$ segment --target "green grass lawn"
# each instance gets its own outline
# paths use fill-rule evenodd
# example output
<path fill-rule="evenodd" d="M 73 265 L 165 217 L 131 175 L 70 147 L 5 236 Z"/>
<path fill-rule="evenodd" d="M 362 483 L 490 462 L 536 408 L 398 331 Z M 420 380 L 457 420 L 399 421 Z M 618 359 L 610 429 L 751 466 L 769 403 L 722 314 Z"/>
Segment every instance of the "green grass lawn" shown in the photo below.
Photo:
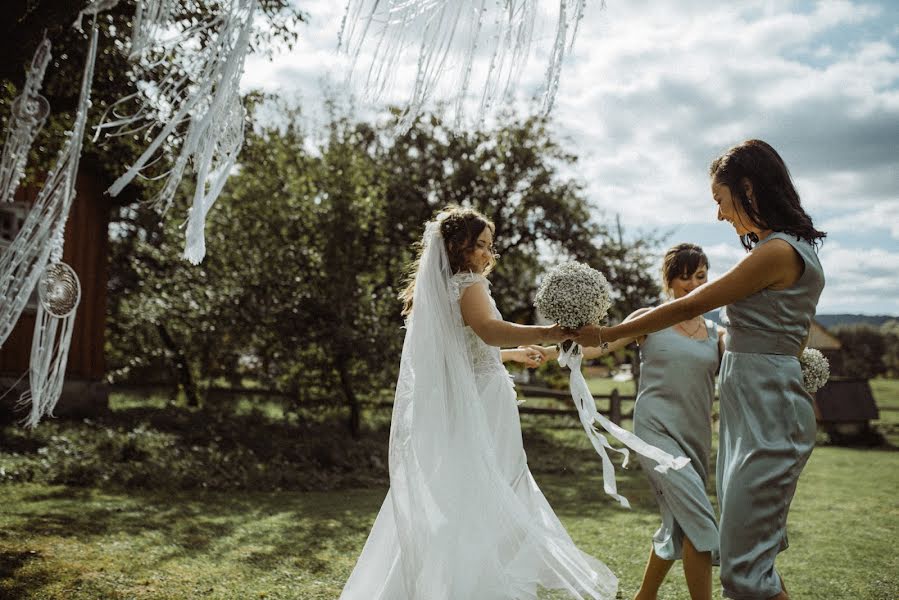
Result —
<path fill-rule="evenodd" d="M 0 599 L 66 600 L 127 599 L 334 599 L 350 573 L 386 491 L 386 428 L 389 412 L 366 411 L 370 430 L 363 440 L 336 454 L 325 438 L 344 439 L 341 427 L 299 421 L 286 424 L 272 415 L 243 411 L 216 420 L 203 413 L 116 398 L 113 415 L 95 423 L 51 421 L 32 433 L 15 428 L 0 429 Z M 802 478 L 789 520 L 791 547 L 777 563 L 795 599 L 899 599 L 899 561 L 893 547 L 899 536 L 899 455 L 892 435 L 886 437 L 893 444 L 868 450 L 822 445 L 816 449 Z M 638 585 L 659 515 L 640 468 L 618 472 L 619 489 L 632 501 L 632 510 L 622 509 L 602 492 L 599 461 L 574 418 L 525 415 L 522 422 L 529 462 L 537 480 L 578 545 L 606 563 L 619 577 L 624 598 L 631 598 Z M 23 461 L 40 469 L 39 460 L 68 460 L 67 477 L 103 475 L 87 487 L 26 482 L 7 475 Z M 198 473 L 197 478 L 231 491 L 178 488 L 192 481 L 180 471 L 212 469 L 225 457 L 236 466 L 253 466 L 253 473 L 239 477 Z M 899 407 L 899 380 L 872 380 L 872 389 L 880 407 Z M 660 598 L 686 600 L 688 596 L 682 572 L 674 568 Z M 590 380 L 595 394 L 605 394 L 615 385 L 626 396 L 634 391 L 609 380 Z M 883 411 L 876 427 L 899 430 L 899 412 Z M 87 468 L 81 461 L 99 452 L 95 461 L 116 461 L 116 469 Z M 150 478 L 145 485 L 120 470 L 133 463 L 132 473 Z M 341 475 L 350 465 L 369 474 L 365 477 Z M 304 492 L 297 488 L 341 487 L 338 491 Z M 166 478 L 159 468 L 178 457 Z M 277 491 L 283 480 L 293 491 Z M 309 477 L 308 487 L 296 478 Z M 279 469 L 293 476 L 277 477 Z M 275 448 L 294 447 L 290 453 Z"/>
<path fill-rule="evenodd" d="M 46 600 L 248 598 L 323 600 L 336 598 L 359 553 L 385 493 L 385 487 L 332 492 L 211 493 L 118 491 L 29 484 L 5 484 L 0 490 L 0 598 Z M 823 447 L 816 449 L 801 480 L 789 522 L 792 547 L 777 561 L 794 598 L 891 600 L 899 597 L 899 561 L 893 547 L 899 536 L 899 451 Z M 619 473 L 620 490 L 631 499 L 633 510 L 623 509 L 602 493 L 598 466 L 580 432 L 525 423 L 529 459 L 539 483 L 574 539 L 584 550 L 605 561 L 618 576 L 626 599 L 635 593 L 657 519 L 654 503 L 639 469 Z M 661 597 L 676 600 L 688 598 L 682 573 L 673 569 Z"/>

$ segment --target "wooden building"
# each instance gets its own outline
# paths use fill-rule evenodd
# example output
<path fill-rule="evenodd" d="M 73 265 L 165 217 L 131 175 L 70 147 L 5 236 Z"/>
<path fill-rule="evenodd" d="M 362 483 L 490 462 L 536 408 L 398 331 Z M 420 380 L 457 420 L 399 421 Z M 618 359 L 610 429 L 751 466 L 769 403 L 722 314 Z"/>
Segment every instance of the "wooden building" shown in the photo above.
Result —
<path fill-rule="evenodd" d="M 77 313 L 66 372 L 66 382 L 56 414 L 76 414 L 95 411 L 106 406 L 108 393 L 104 380 L 105 372 L 104 352 L 108 271 L 108 225 L 112 201 L 104 192 L 102 180 L 83 167 L 76 181 L 77 194 L 67 223 L 63 257 L 64 262 L 72 266 L 80 279 L 82 291 Z M 36 318 L 37 299 L 34 294 L 15 328 L 0 349 L 0 394 L 8 390 L 21 376 L 25 375 L 0 405 L 0 412 L 8 414 L 21 392 L 27 389 L 32 337 Z M 36 199 L 39 187 L 19 188 L 13 203 L 0 203 L 0 252 L 5 251 L 18 231 L 25 216 Z"/>
<path fill-rule="evenodd" d="M 827 384 L 816 392 L 814 401 L 816 418 L 821 429 L 827 432 L 831 440 L 836 443 L 861 441 L 868 438 L 871 431 L 870 422 L 879 418 L 879 413 L 868 380 L 852 378 L 832 377 Z M 840 363 L 841 341 L 818 322 L 813 320 L 810 330 L 808 347 L 818 349 L 830 362 L 832 369 Z"/>
<path fill-rule="evenodd" d="M 837 337 L 832 334 L 822 325 L 813 319 L 810 327 L 809 334 L 808 347 L 821 351 L 824 356 L 830 360 L 838 354 L 842 347 L 841 343 Z"/>

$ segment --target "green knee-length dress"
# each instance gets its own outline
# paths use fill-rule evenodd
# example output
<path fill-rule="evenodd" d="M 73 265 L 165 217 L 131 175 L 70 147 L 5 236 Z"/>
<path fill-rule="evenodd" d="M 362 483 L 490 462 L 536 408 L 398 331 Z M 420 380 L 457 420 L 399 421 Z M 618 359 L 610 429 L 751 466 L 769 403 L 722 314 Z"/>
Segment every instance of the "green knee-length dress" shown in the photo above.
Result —
<path fill-rule="evenodd" d="M 658 557 L 669 560 L 681 559 L 683 542 L 686 536 L 698 551 L 718 553 L 718 529 L 713 508 L 706 492 L 711 438 L 710 412 L 714 396 L 715 375 L 719 364 L 718 338 L 715 324 L 706 320 L 706 339 L 691 339 L 670 328 L 647 335 L 640 348 L 640 388 L 634 412 L 634 432 L 647 442 L 675 456 L 687 456 L 691 461 L 686 467 L 661 474 L 654 470 L 655 463 L 638 456 L 656 496 L 661 515 L 661 525 L 653 537 L 653 548 Z"/>
<path fill-rule="evenodd" d="M 816 424 L 811 397 L 804 389 L 798 356 L 805 343 L 818 300 L 824 285 L 824 275 L 813 244 L 776 231 L 758 244 L 781 240 L 789 243 L 804 263 L 803 273 L 794 285 L 784 290 L 765 289 L 726 307 L 723 321 L 729 331 L 720 372 L 720 438 L 716 472 L 720 513 L 720 575 L 724 596 L 737 600 L 763 600 L 781 592 L 780 578 L 774 567 L 776 554 L 787 547 L 786 518 L 799 476 L 814 447 Z"/>

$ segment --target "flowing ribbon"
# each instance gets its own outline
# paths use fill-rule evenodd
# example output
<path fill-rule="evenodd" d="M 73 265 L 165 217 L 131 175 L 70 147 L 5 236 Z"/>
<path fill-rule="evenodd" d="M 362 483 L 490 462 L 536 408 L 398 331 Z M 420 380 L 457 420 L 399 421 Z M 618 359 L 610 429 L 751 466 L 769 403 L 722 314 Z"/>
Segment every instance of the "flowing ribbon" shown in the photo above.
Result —
<path fill-rule="evenodd" d="M 568 349 L 560 348 L 559 365 L 570 369 L 570 391 L 582 425 L 592 445 L 602 460 L 604 491 L 620 502 L 622 506 L 629 508 L 630 504 L 626 498 L 618 494 L 613 464 L 606 450 L 617 452 L 624 456 L 623 467 L 628 466 L 629 452 L 627 448 L 614 448 L 596 426 L 597 423 L 613 437 L 635 452 L 656 462 L 655 470 L 663 474 L 670 469 L 679 470 L 689 463 L 690 459 L 684 456 L 676 457 L 646 442 L 634 434 L 615 424 L 600 413 L 596 408 L 595 402 L 581 370 L 583 355 L 579 344 L 571 344 Z"/>

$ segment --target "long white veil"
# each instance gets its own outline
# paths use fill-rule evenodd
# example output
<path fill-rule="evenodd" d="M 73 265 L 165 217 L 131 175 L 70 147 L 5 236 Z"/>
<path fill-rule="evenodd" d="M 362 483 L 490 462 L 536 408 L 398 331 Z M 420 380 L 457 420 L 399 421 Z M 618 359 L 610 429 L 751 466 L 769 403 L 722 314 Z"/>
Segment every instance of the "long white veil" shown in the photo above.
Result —
<path fill-rule="evenodd" d="M 342 598 L 397 598 L 434 600 L 536 598 L 538 586 L 566 589 L 577 598 L 613 599 L 618 582 L 603 564 L 578 551 L 560 523 L 529 512 L 498 465 L 492 436 L 468 353 L 460 310 L 451 288 L 452 273 L 440 229 L 440 216 L 426 226 L 423 252 L 417 272 L 412 316 L 408 319 L 395 398 L 389 452 L 391 488 Z"/>

